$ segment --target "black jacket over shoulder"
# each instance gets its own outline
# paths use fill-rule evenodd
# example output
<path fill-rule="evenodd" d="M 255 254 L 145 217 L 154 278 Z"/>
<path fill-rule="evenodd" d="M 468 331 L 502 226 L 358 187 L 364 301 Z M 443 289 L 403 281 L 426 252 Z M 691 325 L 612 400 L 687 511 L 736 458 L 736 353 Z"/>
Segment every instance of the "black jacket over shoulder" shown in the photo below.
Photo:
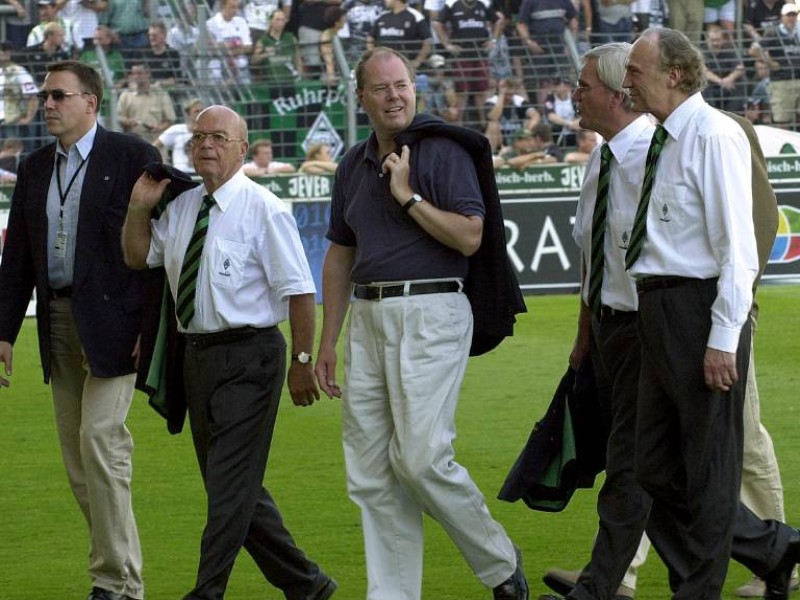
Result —
<path fill-rule="evenodd" d="M 472 307 L 474 326 L 470 355 L 480 355 L 492 350 L 506 337 L 513 335 L 513 328 L 517 314 L 527 312 L 517 279 L 507 255 L 505 230 L 489 141 L 483 134 L 473 130 L 449 124 L 440 118 L 425 114 L 418 114 L 407 129 L 398 135 L 395 140 L 398 147 L 408 145 L 412 152 L 415 141 L 428 136 L 444 136 L 460 144 L 470 155 L 474 161 L 485 206 L 482 245 L 469 261 L 469 273 L 465 282 L 465 292 L 469 299 Z"/>

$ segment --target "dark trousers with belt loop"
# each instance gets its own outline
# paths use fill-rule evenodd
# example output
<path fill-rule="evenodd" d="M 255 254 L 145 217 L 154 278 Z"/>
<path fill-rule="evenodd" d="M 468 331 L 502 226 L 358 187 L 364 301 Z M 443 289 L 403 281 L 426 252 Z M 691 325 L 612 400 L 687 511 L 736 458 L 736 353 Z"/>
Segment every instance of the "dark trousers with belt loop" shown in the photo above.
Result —
<path fill-rule="evenodd" d="M 654 497 L 647 531 L 660 556 L 668 566 L 674 598 L 698 600 L 720 598 L 729 560 L 738 510 L 742 462 L 742 415 L 751 336 L 749 318 L 742 331 L 736 358 L 738 381 L 728 392 L 713 392 L 705 385 L 703 364 L 711 323 L 711 307 L 717 295 L 717 279 L 652 278 L 639 287 L 639 314 L 638 325 L 642 355 L 642 364 L 639 383 L 636 441 L 636 479 Z"/>
<path fill-rule="evenodd" d="M 223 597 L 234 562 L 242 546 L 249 552 L 267 580 L 282 591 L 289 600 L 308 598 L 324 576 L 317 565 L 303 554 L 284 525 L 275 501 L 262 485 L 286 369 L 286 343 L 279 329 L 272 327 L 265 329 L 244 328 L 203 335 L 187 335 L 184 368 L 186 394 L 193 440 L 208 499 L 206 528 L 203 534 L 196 587 L 184 600 L 219 600 Z"/>

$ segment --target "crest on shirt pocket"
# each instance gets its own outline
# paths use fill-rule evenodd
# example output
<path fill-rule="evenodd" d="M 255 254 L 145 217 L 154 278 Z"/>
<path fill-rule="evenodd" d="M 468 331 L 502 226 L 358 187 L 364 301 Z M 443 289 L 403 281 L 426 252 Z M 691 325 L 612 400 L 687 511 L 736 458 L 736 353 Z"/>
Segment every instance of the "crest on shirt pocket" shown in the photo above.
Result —
<path fill-rule="evenodd" d="M 211 281 L 213 286 L 224 288 L 238 288 L 241 284 L 249 252 L 248 245 L 238 242 L 217 238 L 214 245 L 214 253 L 212 258 Z"/>
<path fill-rule="evenodd" d="M 630 238 L 630 231 L 625 229 L 620 237 L 620 243 L 618 244 L 618 248 L 623 250 L 627 250 Z"/>

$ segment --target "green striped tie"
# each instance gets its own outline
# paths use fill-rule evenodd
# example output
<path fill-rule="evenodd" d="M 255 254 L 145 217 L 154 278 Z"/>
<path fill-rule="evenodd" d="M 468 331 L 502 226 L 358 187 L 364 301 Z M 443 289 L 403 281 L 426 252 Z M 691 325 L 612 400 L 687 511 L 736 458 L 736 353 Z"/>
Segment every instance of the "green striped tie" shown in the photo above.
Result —
<path fill-rule="evenodd" d="M 591 244 L 591 261 L 588 298 L 589 305 L 594 315 L 599 318 L 600 314 L 602 285 L 604 269 L 604 238 L 605 234 L 610 176 L 610 164 L 613 155 L 608 144 L 604 143 L 601 150 L 601 158 L 595 206 L 593 214 Z"/>
<path fill-rule="evenodd" d="M 183 328 L 187 329 L 195 313 L 196 282 L 206 234 L 208 228 L 210 208 L 215 204 L 213 196 L 209 194 L 203 197 L 201 206 L 198 213 L 193 233 L 185 254 L 178 285 L 178 292 L 176 302 L 176 315 Z"/>
<path fill-rule="evenodd" d="M 647 215 L 650 197 L 652 190 L 657 162 L 667 136 L 667 132 L 661 125 L 657 125 L 647 154 L 645 172 L 639 204 L 636 213 L 625 258 L 626 269 L 630 269 L 640 256 L 646 234 Z"/>

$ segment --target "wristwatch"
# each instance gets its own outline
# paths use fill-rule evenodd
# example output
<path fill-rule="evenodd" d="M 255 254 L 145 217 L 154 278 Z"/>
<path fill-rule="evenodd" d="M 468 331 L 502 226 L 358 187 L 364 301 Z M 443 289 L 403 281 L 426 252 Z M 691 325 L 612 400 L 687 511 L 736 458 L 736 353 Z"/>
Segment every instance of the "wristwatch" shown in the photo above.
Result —
<path fill-rule="evenodd" d="M 298 354 L 293 354 L 291 357 L 292 360 L 300 363 L 301 364 L 307 364 L 311 363 L 312 359 L 312 355 L 306 352 L 301 352 Z"/>
<path fill-rule="evenodd" d="M 405 202 L 402 206 L 403 210 L 407 212 L 416 204 L 422 201 L 422 197 L 416 193 L 411 196 L 411 198 Z"/>

